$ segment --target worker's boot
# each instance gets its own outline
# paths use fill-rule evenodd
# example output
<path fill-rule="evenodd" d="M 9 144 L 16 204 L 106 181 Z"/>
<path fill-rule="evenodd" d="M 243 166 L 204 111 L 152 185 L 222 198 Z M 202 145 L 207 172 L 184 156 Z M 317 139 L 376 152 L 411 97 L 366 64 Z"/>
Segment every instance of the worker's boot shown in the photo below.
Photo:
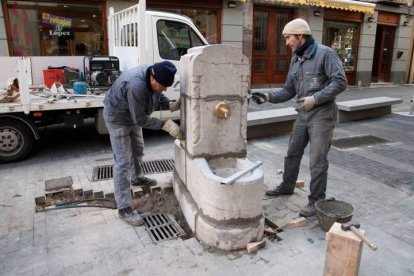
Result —
<path fill-rule="evenodd" d="M 135 180 L 131 180 L 131 185 L 136 186 L 155 186 L 157 183 L 158 182 L 154 179 L 149 178 L 145 177 L 140 177 Z"/>
<path fill-rule="evenodd" d="M 293 195 L 294 192 L 292 191 L 284 190 L 281 188 L 281 184 L 274 189 L 272 190 L 268 190 L 264 193 L 268 196 L 272 196 L 274 197 L 286 195 Z"/>
<path fill-rule="evenodd" d="M 316 208 L 314 202 L 309 202 L 305 207 L 300 210 L 299 215 L 303 217 L 308 217 L 317 215 L 316 214 Z"/>
<path fill-rule="evenodd" d="M 130 207 L 126 207 L 128 208 L 119 209 L 118 212 L 119 218 L 127 223 L 132 226 L 139 226 L 145 223 L 143 219 L 138 213 L 134 212 L 132 208 Z"/>

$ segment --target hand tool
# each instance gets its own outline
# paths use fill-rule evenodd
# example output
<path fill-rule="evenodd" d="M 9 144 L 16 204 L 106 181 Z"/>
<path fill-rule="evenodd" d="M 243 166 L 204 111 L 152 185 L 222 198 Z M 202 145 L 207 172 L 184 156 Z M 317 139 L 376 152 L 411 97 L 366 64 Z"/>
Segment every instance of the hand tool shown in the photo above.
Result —
<path fill-rule="evenodd" d="M 360 228 L 360 224 L 358 223 L 354 223 L 350 222 L 341 225 L 341 229 L 344 231 L 348 231 L 350 230 L 355 234 L 364 242 L 374 251 L 378 250 L 377 249 L 377 246 L 376 246 L 364 236 L 364 234 L 357 229 Z"/>

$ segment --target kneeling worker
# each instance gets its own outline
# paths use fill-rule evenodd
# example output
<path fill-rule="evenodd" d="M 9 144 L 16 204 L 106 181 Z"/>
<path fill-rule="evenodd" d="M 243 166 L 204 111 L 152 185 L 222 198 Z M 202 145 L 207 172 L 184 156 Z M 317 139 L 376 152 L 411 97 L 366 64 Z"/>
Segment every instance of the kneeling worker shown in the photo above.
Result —
<path fill-rule="evenodd" d="M 113 178 L 115 199 L 117 203 L 119 217 L 127 223 L 133 226 L 143 225 L 143 218 L 132 209 L 132 199 L 130 189 L 130 184 L 151 186 L 156 185 L 156 181 L 145 177 L 141 168 L 144 146 L 142 128 L 147 128 L 155 130 L 163 129 L 176 139 L 185 139 L 184 135 L 177 124 L 170 119 L 166 121 L 151 117 L 151 113 L 156 110 L 167 110 L 174 111 L 180 109 L 180 101 L 174 102 L 169 100 L 162 92 L 173 84 L 176 67 L 169 60 L 150 65 L 141 65 L 126 71 L 121 74 L 106 94 L 104 101 L 104 119 L 109 132 L 114 161 L 114 174 Z"/>

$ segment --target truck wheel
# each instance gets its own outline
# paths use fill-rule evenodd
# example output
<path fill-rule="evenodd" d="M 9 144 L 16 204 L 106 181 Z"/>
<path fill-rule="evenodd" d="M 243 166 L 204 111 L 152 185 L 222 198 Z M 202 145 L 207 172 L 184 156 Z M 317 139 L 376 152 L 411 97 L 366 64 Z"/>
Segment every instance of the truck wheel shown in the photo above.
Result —
<path fill-rule="evenodd" d="M 0 163 L 6 163 L 18 161 L 25 159 L 31 152 L 33 148 L 34 138 L 30 129 L 22 122 L 14 119 L 6 118 L 0 118 Z"/>

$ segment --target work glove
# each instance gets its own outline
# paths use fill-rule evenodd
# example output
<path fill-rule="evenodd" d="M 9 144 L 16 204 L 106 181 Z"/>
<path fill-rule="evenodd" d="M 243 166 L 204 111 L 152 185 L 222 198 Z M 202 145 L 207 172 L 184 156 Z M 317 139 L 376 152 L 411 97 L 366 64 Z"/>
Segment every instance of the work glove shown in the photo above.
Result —
<path fill-rule="evenodd" d="M 171 112 L 172 112 L 176 111 L 180 109 L 181 97 L 176 101 L 171 101 L 169 104 L 169 108 Z"/>
<path fill-rule="evenodd" d="M 261 103 L 269 102 L 269 93 L 265 92 L 253 92 L 252 91 L 251 96 L 252 94 L 251 99 L 258 104 L 263 104 Z"/>
<path fill-rule="evenodd" d="M 306 112 L 310 110 L 315 104 L 315 100 L 314 96 L 310 96 L 306 97 L 303 98 L 298 101 L 304 101 L 298 109 L 300 111 Z"/>
<path fill-rule="evenodd" d="M 184 134 L 180 129 L 179 125 L 178 125 L 173 121 L 170 119 L 168 119 L 164 124 L 162 128 L 162 130 L 166 131 L 167 132 L 173 137 L 180 140 L 184 140 L 185 139 L 185 135 Z"/>

